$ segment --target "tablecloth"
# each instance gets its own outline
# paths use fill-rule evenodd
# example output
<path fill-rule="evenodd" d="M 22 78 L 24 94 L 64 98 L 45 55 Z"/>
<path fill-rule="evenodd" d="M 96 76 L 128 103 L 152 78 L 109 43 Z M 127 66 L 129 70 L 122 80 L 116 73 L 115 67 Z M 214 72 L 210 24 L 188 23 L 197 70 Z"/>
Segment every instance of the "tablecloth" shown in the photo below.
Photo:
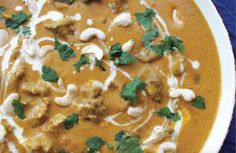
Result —
<path fill-rule="evenodd" d="M 235 58 L 236 56 L 236 0 L 212 0 L 216 7 L 223 20 L 224 23 L 229 33 L 230 38 L 232 45 L 234 53 Z M 232 119 L 228 134 L 220 151 L 220 153 L 236 153 L 236 112 L 236 106 L 234 109 L 233 119 Z M 214 147 L 213 145 L 212 147 Z"/>

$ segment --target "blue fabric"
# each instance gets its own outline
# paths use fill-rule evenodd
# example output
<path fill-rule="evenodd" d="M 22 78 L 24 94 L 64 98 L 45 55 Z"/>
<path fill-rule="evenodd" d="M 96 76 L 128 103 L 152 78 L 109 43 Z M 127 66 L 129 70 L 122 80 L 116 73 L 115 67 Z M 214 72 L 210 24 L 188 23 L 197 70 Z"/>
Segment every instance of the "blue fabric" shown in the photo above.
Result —
<path fill-rule="evenodd" d="M 232 45 L 234 53 L 235 58 L 236 56 L 236 0 L 212 0 L 216 7 L 223 20 L 224 23 L 229 33 L 230 38 Z M 230 126 L 229 131 L 222 147 L 220 153 L 236 153 L 236 108 L 235 106 L 234 111 L 233 118 Z M 214 147 L 213 145 L 212 147 Z"/>

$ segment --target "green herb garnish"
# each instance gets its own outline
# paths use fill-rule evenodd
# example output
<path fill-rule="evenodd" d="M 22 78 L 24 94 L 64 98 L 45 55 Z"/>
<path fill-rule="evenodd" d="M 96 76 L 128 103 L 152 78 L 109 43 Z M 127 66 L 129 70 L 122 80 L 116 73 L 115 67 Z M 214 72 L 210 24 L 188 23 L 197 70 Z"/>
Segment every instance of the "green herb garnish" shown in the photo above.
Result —
<path fill-rule="evenodd" d="M 95 62 L 96 66 L 98 66 L 102 71 L 106 71 L 106 70 L 103 66 L 100 60 L 98 60 L 95 56 Z"/>
<path fill-rule="evenodd" d="M 145 82 L 144 82 L 138 78 L 136 78 L 130 83 L 126 84 L 123 88 L 121 92 L 121 97 L 126 100 L 132 102 L 130 103 L 135 103 L 137 100 L 137 95 L 136 95 L 138 90 L 143 90 L 146 86 Z"/>
<path fill-rule="evenodd" d="M 66 153 L 65 149 L 61 148 L 63 149 L 60 149 L 59 153 Z"/>
<path fill-rule="evenodd" d="M 51 68 L 47 66 L 43 66 L 42 69 L 42 75 L 41 76 L 44 81 L 53 82 L 57 82 L 59 78 L 59 77 L 56 71 Z"/>
<path fill-rule="evenodd" d="M 142 43 L 145 48 L 150 49 L 152 45 L 152 42 L 157 38 L 159 34 L 159 30 L 155 27 L 151 28 L 150 30 L 146 31 L 147 32 L 143 35 L 142 39 Z"/>
<path fill-rule="evenodd" d="M 158 116 L 163 117 L 164 116 L 168 119 L 173 121 L 177 121 L 181 119 L 179 114 L 177 112 L 173 113 L 171 111 L 168 107 L 165 107 L 160 109 L 156 112 Z"/>
<path fill-rule="evenodd" d="M 206 109 L 205 103 L 205 99 L 203 97 L 199 96 L 197 96 L 195 100 L 192 102 L 192 106 L 193 106 L 200 109 Z"/>
<path fill-rule="evenodd" d="M 58 39 L 59 38 L 55 37 L 55 50 L 57 50 L 60 56 L 60 57 L 63 61 L 67 61 L 72 58 L 76 56 L 75 52 L 66 44 L 61 44 Z"/>
<path fill-rule="evenodd" d="M 153 18 L 156 14 L 153 9 L 147 8 L 144 13 L 141 12 L 135 13 L 136 18 L 139 24 L 145 28 L 147 30 L 153 27 Z"/>
<path fill-rule="evenodd" d="M 97 136 L 93 136 L 95 137 L 89 137 L 85 142 L 85 143 L 87 147 L 87 152 L 90 153 L 97 153 L 102 147 L 102 146 L 106 144 L 106 142 L 101 138 Z"/>
<path fill-rule="evenodd" d="M 82 54 L 80 57 L 80 59 L 76 62 L 78 63 L 74 64 L 74 66 L 78 72 L 79 72 L 82 66 L 86 64 L 89 64 L 89 60 L 90 61 L 88 57 L 86 55 Z"/>
<path fill-rule="evenodd" d="M 13 29 L 14 31 L 18 31 L 18 30 L 20 26 L 21 25 L 27 21 L 27 20 L 31 18 L 31 15 L 28 15 L 23 12 L 17 12 L 16 14 L 12 16 L 12 18 L 6 20 L 5 23 L 6 27 L 9 28 Z"/>
<path fill-rule="evenodd" d="M 136 58 L 135 58 L 129 53 L 122 50 L 122 47 L 120 43 L 116 43 L 115 45 L 111 46 L 110 53 L 109 51 L 109 56 L 111 60 L 115 60 L 115 58 L 119 58 L 118 59 L 115 63 L 115 65 L 119 66 L 120 65 L 125 65 L 130 64 L 137 61 Z"/>
<path fill-rule="evenodd" d="M 19 100 L 15 99 L 12 101 L 12 106 L 14 107 L 14 111 L 17 116 L 22 119 L 25 119 L 25 110 L 24 106 Z"/>
<path fill-rule="evenodd" d="M 124 131 L 122 131 L 118 132 L 115 136 L 116 146 L 116 151 L 119 153 L 143 153 L 143 151 L 140 144 L 140 137 L 138 136 L 131 136 L 127 135 Z"/>
<path fill-rule="evenodd" d="M 21 31 L 22 34 L 26 37 L 32 35 L 31 32 L 31 30 L 29 26 L 24 26 Z"/>
<path fill-rule="evenodd" d="M 68 116 L 65 120 L 64 125 L 65 129 L 68 130 L 72 128 L 78 123 L 79 119 L 79 118 L 78 114 L 74 113 L 72 113 L 72 114 Z"/>

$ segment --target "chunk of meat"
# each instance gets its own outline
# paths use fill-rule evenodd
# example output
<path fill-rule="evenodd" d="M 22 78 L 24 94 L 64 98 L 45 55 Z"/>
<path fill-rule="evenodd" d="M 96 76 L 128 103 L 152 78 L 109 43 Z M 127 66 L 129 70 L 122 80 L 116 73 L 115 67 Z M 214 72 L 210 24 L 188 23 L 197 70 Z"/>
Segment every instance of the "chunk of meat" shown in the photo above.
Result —
<path fill-rule="evenodd" d="M 44 122 L 48 117 L 47 110 L 48 110 L 48 106 L 46 104 L 42 103 L 40 104 L 35 106 L 27 116 L 28 119 L 26 120 L 28 121 L 30 125 L 35 126 L 36 126 Z"/>
<path fill-rule="evenodd" d="M 140 76 L 144 81 L 145 79 L 146 85 L 146 91 L 148 95 L 149 95 L 152 100 L 153 98 L 153 100 L 158 102 L 161 101 L 163 93 L 164 87 L 163 81 L 162 80 L 162 76 L 154 70 L 153 69 L 145 68 L 142 70 L 141 71 Z"/>
<path fill-rule="evenodd" d="M 145 63 L 149 63 L 159 59 L 161 56 L 158 56 L 155 52 L 151 51 L 147 50 L 149 49 L 142 48 L 139 52 L 135 54 L 135 57 L 141 61 L 141 62 Z"/>
<path fill-rule="evenodd" d="M 27 139 L 24 144 L 25 147 L 27 151 L 27 153 L 45 153 L 54 152 L 52 151 L 53 149 L 53 144 L 49 137 L 48 137 L 44 135 L 38 135 Z"/>
<path fill-rule="evenodd" d="M 58 34 L 61 37 L 66 38 L 71 35 L 74 35 L 74 33 L 76 29 L 75 25 L 75 21 L 68 19 L 61 19 L 63 20 L 55 21 L 50 21 L 46 23 L 45 24 L 46 28 L 53 32 L 54 33 Z"/>
<path fill-rule="evenodd" d="M 98 98 L 96 97 L 100 96 L 102 89 L 103 88 L 94 84 L 94 81 L 89 81 L 89 82 L 85 84 L 85 85 L 80 88 L 80 93 L 83 98 Z"/>
<path fill-rule="evenodd" d="M 102 97 L 98 97 L 98 98 L 91 99 L 87 98 L 83 99 L 79 102 L 79 107 L 78 112 L 80 116 L 80 117 L 85 119 L 98 121 L 103 117 L 106 115 L 106 107 L 103 102 L 103 98 Z"/>
<path fill-rule="evenodd" d="M 40 81 L 35 82 L 37 83 L 33 82 L 26 82 L 21 85 L 21 90 L 25 93 L 32 94 L 30 95 L 35 95 L 46 96 L 50 94 L 50 89 L 43 81 L 39 80 Z"/>
<path fill-rule="evenodd" d="M 50 120 L 46 123 L 45 128 L 46 131 L 55 131 L 63 124 L 65 119 L 66 119 L 66 116 L 62 114 L 58 113 L 60 114 L 57 114 L 49 119 Z"/>

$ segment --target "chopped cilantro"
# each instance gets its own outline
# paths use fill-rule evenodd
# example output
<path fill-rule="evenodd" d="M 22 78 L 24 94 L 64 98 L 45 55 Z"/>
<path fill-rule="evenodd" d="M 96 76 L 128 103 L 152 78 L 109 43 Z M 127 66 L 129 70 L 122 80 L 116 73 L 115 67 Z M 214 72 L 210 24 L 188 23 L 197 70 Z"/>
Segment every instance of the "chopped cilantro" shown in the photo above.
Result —
<path fill-rule="evenodd" d="M 184 51 L 184 48 L 182 40 L 177 37 L 173 36 L 166 36 L 164 39 L 163 44 L 164 42 L 165 52 L 170 53 L 171 53 L 176 49 L 181 53 L 185 52 Z"/>
<path fill-rule="evenodd" d="M 163 117 L 164 116 L 168 119 L 173 121 L 177 121 L 181 119 L 179 114 L 176 112 L 177 113 L 172 113 L 168 107 L 165 107 L 160 109 L 156 112 L 158 116 Z"/>
<path fill-rule="evenodd" d="M 142 43 L 144 47 L 149 49 L 150 47 L 151 49 L 152 41 L 153 41 L 157 38 L 159 34 L 159 30 L 155 27 L 153 27 L 147 31 L 146 32 L 143 36 L 142 39 Z"/>
<path fill-rule="evenodd" d="M 143 153 L 143 151 L 140 144 L 140 137 L 138 136 L 131 136 L 127 135 L 124 131 L 121 131 L 119 132 L 115 135 L 116 147 L 117 152 L 122 153 Z"/>
<path fill-rule="evenodd" d="M 42 69 L 42 75 L 41 76 L 44 81 L 53 82 L 57 82 L 59 78 L 59 77 L 56 71 L 51 68 L 47 66 L 43 66 Z"/>
<path fill-rule="evenodd" d="M 18 12 L 12 16 L 12 18 L 6 20 L 5 23 L 6 27 L 9 28 L 13 29 L 14 31 L 18 31 L 17 30 L 21 24 L 25 23 L 27 20 L 31 18 L 31 15 L 28 15 L 23 12 Z"/>
<path fill-rule="evenodd" d="M 78 72 L 79 72 L 82 66 L 86 64 L 89 64 L 89 59 L 86 55 L 82 54 L 80 57 L 80 59 L 78 60 L 76 64 L 74 64 L 74 66 Z"/>
<path fill-rule="evenodd" d="M 60 149 L 59 153 L 66 153 L 65 149 L 61 148 L 63 149 Z"/>
<path fill-rule="evenodd" d="M 102 71 L 106 71 L 106 70 L 103 66 L 100 60 L 98 60 L 95 56 L 95 62 L 96 66 L 98 66 Z"/>
<path fill-rule="evenodd" d="M 24 26 L 22 29 L 21 33 L 26 37 L 31 35 L 31 31 L 29 26 Z"/>
<path fill-rule="evenodd" d="M 22 119 L 25 119 L 25 110 L 24 106 L 19 100 L 15 99 L 12 101 L 12 106 L 14 107 L 14 111 L 17 116 Z"/>
<path fill-rule="evenodd" d="M 71 58 L 75 57 L 76 55 L 74 51 L 66 44 L 61 44 L 58 39 L 59 38 L 55 37 L 55 50 L 57 50 L 60 56 L 60 57 L 63 61 L 67 61 Z"/>
<path fill-rule="evenodd" d="M 122 50 L 122 47 L 120 43 L 116 43 L 115 45 L 111 46 L 111 48 L 109 54 L 110 59 L 113 60 L 116 58 L 118 58 L 118 60 L 114 63 L 118 66 L 121 65 L 125 65 L 130 64 L 136 61 L 136 58 L 135 58 L 129 53 Z"/>
<path fill-rule="evenodd" d="M 87 147 L 87 152 L 90 153 L 96 153 L 100 150 L 102 146 L 106 144 L 106 142 L 101 138 L 97 136 L 93 136 L 95 137 L 89 137 L 85 142 L 85 143 Z"/>
<path fill-rule="evenodd" d="M 130 64 L 134 62 L 136 62 L 136 58 L 135 58 L 130 54 L 127 52 L 122 52 L 121 56 L 119 57 L 118 61 L 115 62 L 115 65 L 119 66 L 120 65 L 125 65 Z"/>
<path fill-rule="evenodd" d="M 155 52 L 158 56 L 163 56 L 165 51 L 165 48 L 163 44 L 156 44 L 158 45 L 153 45 L 151 46 L 151 50 Z"/>
<path fill-rule="evenodd" d="M 136 94 L 138 90 L 142 90 L 144 89 L 146 85 L 145 82 L 144 82 L 138 78 L 136 78 L 130 83 L 126 84 L 123 88 L 121 92 L 121 97 L 126 100 L 130 101 L 131 103 L 135 103 L 137 100 L 137 96 Z"/>
<path fill-rule="evenodd" d="M 73 3 L 75 1 L 73 0 L 57 0 L 57 1 L 68 4 L 69 5 Z"/>
<path fill-rule="evenodd" d="M 139 24 L 141 25 L 147 30 L 153 27 L 153 17 L 157 14 L 152 10 L 154 9 L 147 8 L 144 13 L 141 12 L 135 13 L 136 18 Z"/>
<path fill-rule="evenodd" d="M 113 60 L 116 58 L 114 57 L 120 57 L 122 53 L 123 52 L 122 47 L 120 43 L 115 43 L 117 44 L 113 45 L 112 44 L 109 54 L 110 59 Z"/>
<path fill-rule="evenodd" d="M 68 116 L 65 120 L 64 125 L 65 129 L 68 130 L 72 128 L 78 123 L 79 119 L 79 118 L 78 114 L 74 113 L 72 113 L 72 114 Z"/>
<path fill-rule="evenodd" d="M 199 96 L 197 96 L 195 100 L 192 102 L 192 106 L 193 106 L 200 109 L 206 109 L 205 103 L 205 99 L 203 97 Z"/>

